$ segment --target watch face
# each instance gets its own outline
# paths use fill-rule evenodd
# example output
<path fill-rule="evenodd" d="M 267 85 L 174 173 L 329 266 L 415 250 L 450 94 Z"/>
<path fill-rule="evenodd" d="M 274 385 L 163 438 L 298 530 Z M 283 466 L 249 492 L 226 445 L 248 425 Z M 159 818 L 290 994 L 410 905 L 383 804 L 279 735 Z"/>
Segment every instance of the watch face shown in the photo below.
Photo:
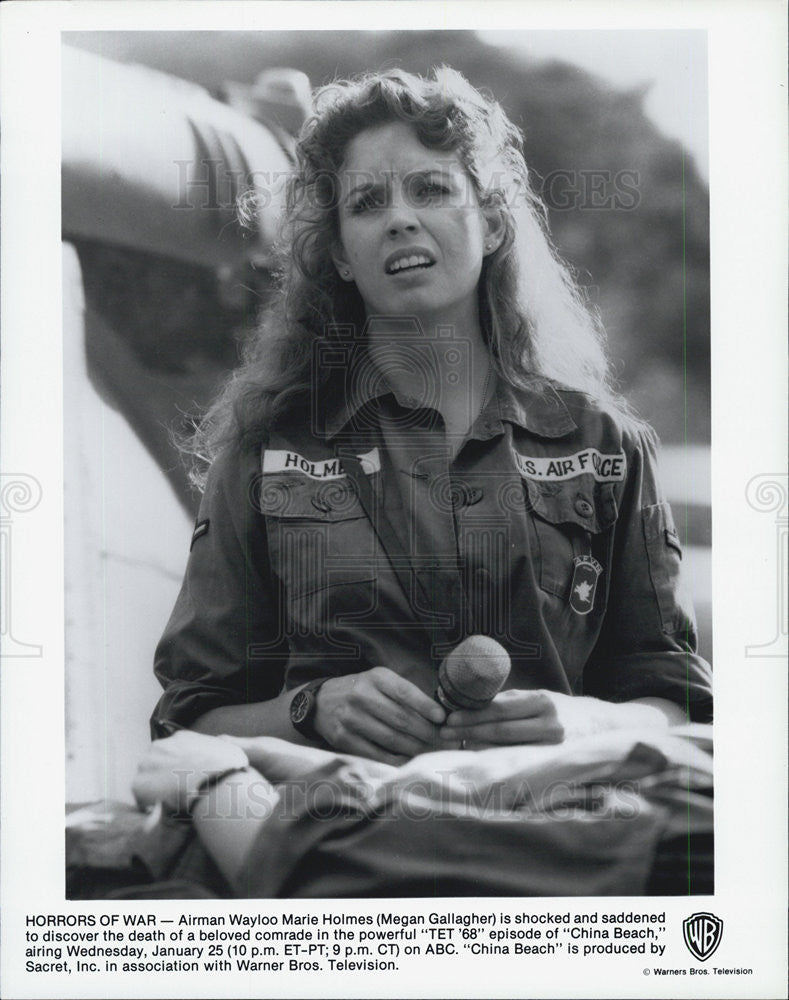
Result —
<path fill-rule="evenodd" d="M 312 701 L 311 695 L 303 690 L 294 696 L 290 706 L 290 713 L 291 719 L 294 724 L 301 722 L 307 717 Z"/>

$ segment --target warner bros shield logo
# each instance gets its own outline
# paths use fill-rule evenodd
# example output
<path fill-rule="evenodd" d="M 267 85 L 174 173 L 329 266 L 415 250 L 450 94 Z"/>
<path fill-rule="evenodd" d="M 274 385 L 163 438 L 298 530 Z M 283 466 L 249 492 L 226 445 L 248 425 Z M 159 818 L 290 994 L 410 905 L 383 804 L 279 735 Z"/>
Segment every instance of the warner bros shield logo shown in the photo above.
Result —
<path fill-rule="evenodd" d="M 686 946 L 693 956 L 700 961 L 705 961 L 715 952 L 722 938 L 723 921 L 711 913 L 705 912 L 698 912 L 685 919 L 683 923 L 683 935 Z"/>

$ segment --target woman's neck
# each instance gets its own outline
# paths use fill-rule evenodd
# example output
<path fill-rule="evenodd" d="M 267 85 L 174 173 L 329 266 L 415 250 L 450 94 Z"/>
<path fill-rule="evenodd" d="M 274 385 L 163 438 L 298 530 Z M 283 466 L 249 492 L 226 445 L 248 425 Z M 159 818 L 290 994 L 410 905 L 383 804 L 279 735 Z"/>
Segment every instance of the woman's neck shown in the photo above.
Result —
<path fill-rule="evenodd" d="M 492 395 L 495 378 L 491 357 L 485 344 L 478 324 L 469 325 L 463 332 L 457 326 L 443 325 L 426 328 L 408 317 L 400 323 L 392 317 L 372 318 L 368 325 L 368 348 L 371 362 L 385 378 L 388 385 L 401 397 L 411 397 L 421 405 L 433 408 L 441 413 L 449 436 L 462 440 Z"/>

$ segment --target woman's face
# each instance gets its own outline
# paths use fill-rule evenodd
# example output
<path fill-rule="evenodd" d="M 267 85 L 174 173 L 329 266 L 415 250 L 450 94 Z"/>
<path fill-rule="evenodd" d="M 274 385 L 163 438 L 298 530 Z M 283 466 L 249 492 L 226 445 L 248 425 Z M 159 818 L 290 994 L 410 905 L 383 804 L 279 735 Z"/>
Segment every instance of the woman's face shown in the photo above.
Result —
<path fill-rule="evenodd" d="M 369 315 L 412 315 L 459 323 L 477 315 L 477 287 L 484 255 L 498 245 L 499 212 L 483 212 L 472 183 L 456 153 L 424 147 L 410 126 L 400 122 L 373 127 L 358 134 L 349 144 L 339 179 L 339 244 L 333 257 L 342 279 L 355 281 Z"/>

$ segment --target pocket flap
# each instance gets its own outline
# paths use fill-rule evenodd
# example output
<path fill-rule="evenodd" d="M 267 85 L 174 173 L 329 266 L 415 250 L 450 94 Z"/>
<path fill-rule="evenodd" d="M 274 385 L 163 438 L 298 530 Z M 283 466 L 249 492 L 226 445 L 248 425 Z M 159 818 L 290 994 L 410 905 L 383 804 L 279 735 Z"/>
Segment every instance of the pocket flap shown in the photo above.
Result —
<path fill-rule="evenodd" d="M 595 482 L 592 477 L 583 476 L 561 482 L 542 482 L 525 478 L 531 508 L 539 517 L 553 524 L 572 523 L 592 533 L 598 533 L 606 529 L 616 521 L 618 514 L 614 484 Z"/>
<path fill-rule="evenodd" d="M 270 517 L 326 522 L 336 522 L 364 517 L 365 513 L 350 479 L 346 477 L 322 482 L 316 482 L 289 474 L 280 475 L 273 474 L 261 476 L 258 503 L 261 513 Z"/>

